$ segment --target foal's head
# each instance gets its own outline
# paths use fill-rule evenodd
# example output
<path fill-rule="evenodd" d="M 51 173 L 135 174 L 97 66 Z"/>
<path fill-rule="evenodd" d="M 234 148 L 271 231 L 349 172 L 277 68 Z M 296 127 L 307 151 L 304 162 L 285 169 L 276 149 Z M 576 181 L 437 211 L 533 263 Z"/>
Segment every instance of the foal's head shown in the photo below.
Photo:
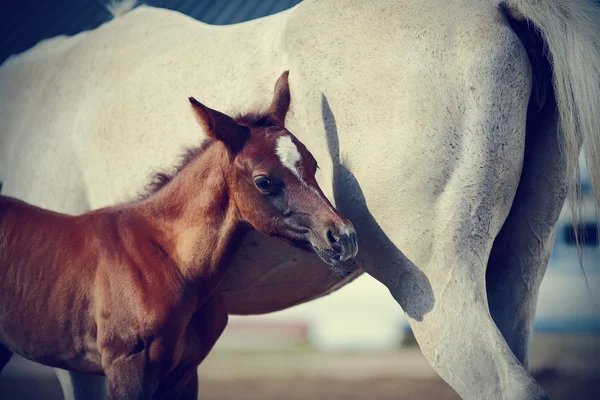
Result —
<path fill-rule="evenodd" d="M 276 82 L 274 98 L 268 111 L 262 114 L 241 116 L 235 120 L 224 114 L 206 107 L 193 98 L 189 98 L 197 118 L 210 138 L 225 146 L 230 157 L 230 165 L 226 168 L 225 179 L 227 183 L 230 197 L 234 203 L 241 219 L 259 231 L 281 239 L 297 247 L 312 250 L 324 261 L 334 267 L 334 272 L 343 273 L 349 270 L 350 262 L 357 252 L 357 236 L 352 224 L 338 213 L 324 195 L 315 178 L 317 163 L 305 146 L 283 126 L 290 102 L 287 71 Z"/>

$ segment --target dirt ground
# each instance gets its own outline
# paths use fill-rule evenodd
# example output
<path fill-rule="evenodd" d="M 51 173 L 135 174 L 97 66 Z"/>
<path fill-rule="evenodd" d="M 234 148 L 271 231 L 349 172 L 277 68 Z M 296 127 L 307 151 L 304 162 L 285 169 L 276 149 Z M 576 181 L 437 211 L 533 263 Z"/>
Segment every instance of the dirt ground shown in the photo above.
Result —
<path fill-rule="evenodd" d="M 373 399 L 384 400 L 434 399 L 445 400 L 458 400 L 459 398 L 447 384 L 440 379 L 428 379 L 418 378 L 412 379 L 391 377 L 383 378 L 354 379 L 312 378 L 280 378 L 272 379 L 264 377 L 262 378 L 222 380 L 203 378 L 200 383 L 201 387 L 200 399 L 207 400 L 304 400 L 308 399 L 355 400 Z M 549 372 L 536 374 L 536 378 L 546 390 L 551 399 L 560 400 L 600 400 L 600 376 L 578 377 Z M 27 400 L 32 399 L 57 400 L 62 398 L 58 383 L 55 379 L 39 380 L 35 382 L 25 379 L 0 379 L 0 400 Z"/>
<path fill-rule="evenodd" d="M 460 399 L 451 388 L 440 379 L 400 379 L 391 377 L 349 381 L 345 380 L 321 379 L 272 380 L 267 379 L 220 382 L 216 381 L 203 381 L 200 399 L 211 400 L 232 400 L 236 399 L 257 400 L 304 400 L 308 399 L 355 400 L 375 399 L 382 400 L 436 399 L 443 400 L 456 400 Z M 552 399 L 570 400 L 574 399 L 583 400 L 595 400 L 600 399 L 599 377 L 584 379 L 573 377 L 553 375 L 543 379 L 537 378 Z"/>
<path fill-rule="evenodd" d="M 307 350 L 287 352 L 263 352 L 255 353 L 243 352 L 215 351 L 199 369 L 201 380 L 201 400 L 291 400 L 322 399 L 341 400 L 376 399 L 380 400 L 427 399 L 454 400 L 459 398 L 446 383 L 440 380 L 416 347 L 387 352 L 351 353 L 325 353 Z M 566 400 L 576 399 L 585 400 L 600 399 L 600 337 L 584 338 L 562 338 L 537 338 L 532 365 L 533 375 L 548 393 L 551 399 Z M 52 369 L 15 357 L 0 376 L 0 400 L 62 399 L 60 388 Z"/>

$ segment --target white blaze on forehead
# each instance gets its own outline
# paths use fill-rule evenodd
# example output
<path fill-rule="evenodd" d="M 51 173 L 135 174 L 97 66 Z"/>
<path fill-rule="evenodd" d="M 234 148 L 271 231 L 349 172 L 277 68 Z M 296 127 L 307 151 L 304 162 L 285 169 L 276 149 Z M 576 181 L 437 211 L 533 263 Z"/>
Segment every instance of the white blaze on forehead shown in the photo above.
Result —
<path fill-rule="evenodd" d="M 317 188 L 307 184 L 302 178 L 299 171 L 298 166 L 302 159 L 301 155 L 296 145 L 292 140 L 291 136 L 285 135 L 278 138 L 276 142 L 276 153 L 283 166 L 291 171 L 302 183 L 310 188 L 326 205 L 333 214 L 337 214 L 337 213 L 330 204 L 326 202 L 324 198 Z"/>
<path fill-rule="evenodd" d="M 301 179 L 300 173 L 298 169 L 298 165 L 301 160 L 301 155 L 297 147 L 293 142 L 291 137 L 287 135 L 278 138 L 276 142 L 276 153 L 283 166 L 290 170 L 297 177 Z"/>

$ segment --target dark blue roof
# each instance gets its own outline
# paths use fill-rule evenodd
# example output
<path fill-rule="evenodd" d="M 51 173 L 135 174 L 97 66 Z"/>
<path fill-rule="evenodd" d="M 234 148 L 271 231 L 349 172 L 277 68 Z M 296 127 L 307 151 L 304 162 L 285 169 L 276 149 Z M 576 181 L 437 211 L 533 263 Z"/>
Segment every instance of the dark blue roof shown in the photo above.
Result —
<path fill-rule="evenodd" d="M 104 6 L 110 0 L 6 0 L 0 8 L 0 64 L 11 55 L 20 53 L 32 47 L 41 40 L 63 34 L 73 35 L 85 30 L 93 29 L 110 19 L 110 15 Z M 269 15 L 289 8 L 297 4 L 301 0 L 146 0 L 140 2 L 148 5 L 167 8 L 181 12 L 204 22 L 220 25 L 236 23 Z"/>

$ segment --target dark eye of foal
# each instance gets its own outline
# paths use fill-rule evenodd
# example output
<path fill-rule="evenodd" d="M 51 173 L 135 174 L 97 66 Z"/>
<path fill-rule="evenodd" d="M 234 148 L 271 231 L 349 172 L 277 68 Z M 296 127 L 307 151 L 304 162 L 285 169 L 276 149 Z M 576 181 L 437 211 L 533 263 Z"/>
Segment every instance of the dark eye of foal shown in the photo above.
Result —
<path fill-rule="evenodd" d="M 273 181 L 265 176 L 260 175 L 254 178 L 255 185 L 256 185 L 258 189 L 264 192 L 271 192 L 275 187 L 275 185 Z"/>

